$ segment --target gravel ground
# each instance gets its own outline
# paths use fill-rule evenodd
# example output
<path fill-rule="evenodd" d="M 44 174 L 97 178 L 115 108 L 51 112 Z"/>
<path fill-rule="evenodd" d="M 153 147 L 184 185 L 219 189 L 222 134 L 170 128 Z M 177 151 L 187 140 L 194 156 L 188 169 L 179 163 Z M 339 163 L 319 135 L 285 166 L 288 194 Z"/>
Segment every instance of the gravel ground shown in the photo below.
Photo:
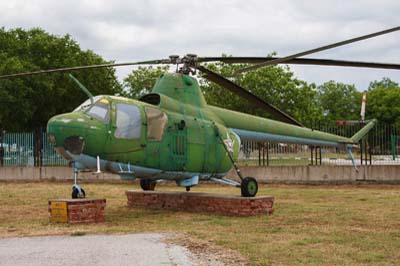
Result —
<path fill-rule="evenodd" d="M 214 259 L 205 261 L 203 256 L 196 255 L 183 246 L 165 241 L 167 236 L 160 234 L 131 234 L 129 235 L 103 235 L 81 236 L 56 236 L 21 238 L 12 238 L 0 239 L 0 265 L 25 266 L 42 265 L 40 266 L 77 265 L 93 266 L 112 265 L 133 265 L 137 266 L 146 265 L 200 265 L 204 264 L 211 265 L 223 265 L 225 264 Z"/>

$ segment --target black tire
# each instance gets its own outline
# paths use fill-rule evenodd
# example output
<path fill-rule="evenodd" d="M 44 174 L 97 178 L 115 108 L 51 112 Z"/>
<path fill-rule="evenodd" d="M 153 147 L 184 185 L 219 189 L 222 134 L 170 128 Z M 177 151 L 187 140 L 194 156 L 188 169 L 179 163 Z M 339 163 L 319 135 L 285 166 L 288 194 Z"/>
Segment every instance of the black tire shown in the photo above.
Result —
<path fill-rule="evenodd" d="M 72 199 L 77 199 L 78 197 L 78 190 L 75 188 L 73 188 L 72 193 Z"/>
<path fill-rule="evenodd" d="M 141 179 L 140 181 L 140 185 L 142 189 L 142 190 L 147 191 L 153 191 L 155 189 L 156 183 L 157 182 L 154 182 L 148 179 Z"/>
<path fill-rule="evenodd" d="M 82 188 L 81 187 L 81 191 L 83 195 L 82 198 L 85 198 L 86 196 L 85 190 Z"/>
<path fill-rule="evenodd" d="M 74 188 L 73 187 L 72 195 L 72 199 L 76 199 L 80 197 L 78 195 L 79 193 L 78 189 Z M 82 193 L 82 197 L 79 198 L 85 198 L 86 195 L 84 189 L 81 188 Z"/>
<path fill-rule="evenodd" d="M 246 177 L 242 180 L 241 187 L 241 195 L 244 197 L 253 197 L 257 194 L 258 190 L 258 185 L 257 180 L 251 177 Z"/>

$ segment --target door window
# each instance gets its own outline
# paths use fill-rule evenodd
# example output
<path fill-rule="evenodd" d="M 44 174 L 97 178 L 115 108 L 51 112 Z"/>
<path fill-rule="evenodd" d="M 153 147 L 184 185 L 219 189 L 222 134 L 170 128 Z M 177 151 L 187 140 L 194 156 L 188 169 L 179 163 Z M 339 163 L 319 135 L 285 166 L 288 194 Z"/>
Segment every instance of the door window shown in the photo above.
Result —
<path fill-rule="evenodd" d="M 150 140 L 155 140 L 159 141 L 161 140 L 168 121 L 168 118 L 166 114 L 160 110 L 156 108 L 146 106 L 145 109 L 147 121 L 147 138 Z"/>
<path fill-rule="evenodd" d="M 141 132 L 141 123 L 142 125 L 140 109 L 136 106 L 122 103 L 118 103 L 116 106 L 116 125 L 117 127 L 115 133 L 115 137 L 119 138 L 130 139 L 140 138 Z"/>

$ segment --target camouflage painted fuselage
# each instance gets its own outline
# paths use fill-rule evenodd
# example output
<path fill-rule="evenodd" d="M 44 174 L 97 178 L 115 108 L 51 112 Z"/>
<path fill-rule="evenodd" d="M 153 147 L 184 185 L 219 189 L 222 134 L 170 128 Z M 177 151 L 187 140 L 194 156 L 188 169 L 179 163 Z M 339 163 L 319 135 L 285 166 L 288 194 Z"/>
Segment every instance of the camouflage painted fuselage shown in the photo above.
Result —
<path fill-rule="evenodd" d="M 97 101 L 108 108 L 107 119 L 101 120 L 90 114 L 89 110 L 93 107 L 79 109 L 71 113 L 55 116 L 48 122 L 48 131 L 58 152 L 68 159 L 78 161 L 81 155 L 92 158 L 100 157 L 102 169 L 121 173 L 126 172 L 135 177 L 146 177 L 146 173 L 138 170 L 128 172 L 130 165 L 147 169 L 153 169 L 157 172 L 147 173 L 153 177 L 162 173 L 177 173 L 204 174 L 208 176 L 223 176 L 233 166 L 226 151 L 232 152 L 233 158 L 237 158 L 240 145 L 240 137 L 249 139 L 254 138 L 271 138 L 276 141 L 311 144 L 329 144 L 333 146 L 348 145 L 355 140 L 300 127 L 207 105 L 196 80 L 188 75 L 167 73 L 158 79 L 151 93 L 138 100 L 113 96 L 103 96 L 97 97 Z M 134 137 L 120 138 L 118 131 L 118 105 L 124 104 L 138 107 L 140 114 L 140 122 L 133 130 L 140 130 Z M 161 137 L 157 138 L 151 137 L 151 132 L 157 125 L 157 117 L 150 121 L 150 110 L 158 109 L 167 118 L 165 123 L 162 127 Z M 82 159 L 80 168 L 94 168 L 93 161 L 89 163 Z"/>

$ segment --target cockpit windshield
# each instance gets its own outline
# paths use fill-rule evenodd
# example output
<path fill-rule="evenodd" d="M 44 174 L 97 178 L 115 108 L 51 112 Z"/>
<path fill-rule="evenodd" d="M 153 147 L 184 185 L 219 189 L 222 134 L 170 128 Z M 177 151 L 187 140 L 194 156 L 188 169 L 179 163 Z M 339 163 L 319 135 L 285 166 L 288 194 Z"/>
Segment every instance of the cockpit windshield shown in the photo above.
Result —
<path fill-rule="evenodd" d="M 85 108 L 87 109 L 86 114 L 88 115 L 103 122 L 104 123 L 108 123 L 110 118 L 110 108 L 109 101 L 105 98 L 101 98 L 103 99 L 98 100 L 95 104 Z"/>
<path fill-rule="evenodd" d="M 88 99 L 80 105 L 75 109 L 74 110 L 73 112 L 84 111 L 86 111 L 91 105 L 91 101 L 92 100 Z M 93 101 L 96 102 L 104 96 L 98 95 L 93 98 Z"/>

